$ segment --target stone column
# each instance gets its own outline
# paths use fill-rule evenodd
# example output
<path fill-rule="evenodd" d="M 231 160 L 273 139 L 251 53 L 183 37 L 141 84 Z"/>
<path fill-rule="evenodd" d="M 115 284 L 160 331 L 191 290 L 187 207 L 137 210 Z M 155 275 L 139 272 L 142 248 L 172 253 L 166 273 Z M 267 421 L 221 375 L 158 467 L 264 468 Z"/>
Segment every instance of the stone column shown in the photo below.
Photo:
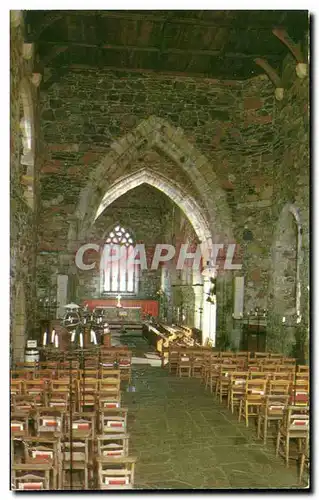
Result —
<path fill-rule="evenodd" d="M 210 279 L 209 277 L 204 277 L 204 288 L 203 293 L 204 297 L 203 302 L 203 310 L 202 333 L 202 340 L 203 346 L 207 341 L 211 341 L 214 347 L 216 343 L 216 319 L 217 305 L 207 301 L 209 294 L 211 286 Z"/>
<path fill-rule="evenodd" d="M 194 270 L 193 273 L 193 286 L 192 286 L 194 294 L 194 327 L 201 330 L 202 328 L 202 324 L 203 293 L 203 289 L 202 277 L 199 271 Z M 201 284 L 202 286 L 198 286 Z"/>

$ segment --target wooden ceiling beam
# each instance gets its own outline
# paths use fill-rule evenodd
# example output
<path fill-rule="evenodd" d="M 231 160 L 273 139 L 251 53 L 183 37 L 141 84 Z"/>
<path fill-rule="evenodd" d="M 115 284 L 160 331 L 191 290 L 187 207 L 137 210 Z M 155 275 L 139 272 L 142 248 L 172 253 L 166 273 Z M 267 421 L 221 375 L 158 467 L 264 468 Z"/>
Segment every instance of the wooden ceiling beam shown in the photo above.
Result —
<path fill-rule="evenodd" d="M 168 54 L 183 55 L 185 54 L 193 56 L 208 56 L 239 59 L 254 59 L 257 57 L 261 57 L 271 59 L 277 59 L 279 55 L 269 54 L 265 55 L 255 54 L 235 53 L 225 52 L 221 50 L 195 50 L 172 48 L 162 50 L 156 47 L 148 46 L 145 47 L 141 46 L 119 45 L 109 44 L 90 44 L 82 42 L 65 41 L 53 42 L 41 41 L 40 44 L 67 47 L 80 47 L 96 49 L 113 50 L 125 51 L 150 52 L 161 54 Z"/>
<path fill-rule="evenodd" d="M 208 72 L 196 72 L 176 71 L 160 69 L 134 68 L 115 66 L 111 66 L 103 65 L 102 69 L 106 71 L 149 74 L 154 74 L 161 75 L 165 78 L 165 75 L 172 76 L 177 76 L 204 79 L 208 81 L 216 82 L 216 80 L 220 80 L 222 84 L 223 83 L 227 84 L 228 80 L 229 81 L 233 82 L 238 80 L 238 78 L 229 78 L 214 76 Z M 59 64 L 59 69 L 69 71 L 81 72 L 84 71 L 96 71 L 97 67 L 95 65 L 83 64 L 69 64 L 71 65 L 61 66 Z M 52 65 L 49 69 L 55 71 L 58 69 Z M 247 75 L 247 78 L 251 77 L 251 75 Z M 259 70 L 257 73 L 261 73 Z"/>

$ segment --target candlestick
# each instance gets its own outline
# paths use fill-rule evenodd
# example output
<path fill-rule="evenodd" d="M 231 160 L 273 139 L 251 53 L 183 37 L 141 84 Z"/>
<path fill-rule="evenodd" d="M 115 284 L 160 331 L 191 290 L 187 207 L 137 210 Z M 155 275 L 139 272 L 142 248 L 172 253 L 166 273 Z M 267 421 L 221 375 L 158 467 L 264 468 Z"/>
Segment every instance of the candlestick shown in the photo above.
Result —
<path fill-rule="evenodd" d="M 54 343 L 55 335 L 55 329 L 53 329 L 51 335 L 51 343 Z"/>
<path fill-rule="evenodd" d="M 47 332 L 44 332 L 43 337 L 43 345 L 44 347 L 47 343 Z"/>

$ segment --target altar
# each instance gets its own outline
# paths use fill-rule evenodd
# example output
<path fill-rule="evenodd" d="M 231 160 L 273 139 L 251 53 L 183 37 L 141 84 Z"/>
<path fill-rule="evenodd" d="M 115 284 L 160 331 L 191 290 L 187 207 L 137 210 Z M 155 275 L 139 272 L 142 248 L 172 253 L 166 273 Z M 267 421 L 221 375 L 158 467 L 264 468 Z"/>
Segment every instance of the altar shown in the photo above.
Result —
<path fill-rule="evenodd" d="M 126 298 L 121 297 L 120 304 L 121 302 L 121 309 L 128 312 L 128 315 L 131 320 L 142 321 L 150 316 L 157 318 L 159 313 L 159 305 L 157 300 Z M 95 308 L 101 308 L 107 311 L 107 314 L 115 320 L 115 316 L 118 317 L 118 299 L 116 298 L 106 298 L 102 299 L 84 299 L 81 305 L 86 306 L 91 310 Z"/>
<path fill-rule="evenodd" d="M 102 312 L 104 320 L 108 323 L 120 321 L 122 322 L 124 321 L 128 323 L 142 323 L 142 311 L 141 307 L 137 306 L 127 307 L 105 306 L 97 306 L 96 310 Z"/>

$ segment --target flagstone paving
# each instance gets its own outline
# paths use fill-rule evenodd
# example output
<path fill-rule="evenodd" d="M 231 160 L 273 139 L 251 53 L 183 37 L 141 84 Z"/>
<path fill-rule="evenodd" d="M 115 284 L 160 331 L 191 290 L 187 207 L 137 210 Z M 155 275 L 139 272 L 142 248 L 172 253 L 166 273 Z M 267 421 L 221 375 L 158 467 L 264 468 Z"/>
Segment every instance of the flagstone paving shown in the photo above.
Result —
<path fill-rule="evenodd" d="M 293 461 L 288 469 L 284 466 L 283 458 L 275 458 L 274 443 L 270 440 L 266 447 L 257 439 L 253 420 L 247 430 L 244 423 L 238 423 L 236 414 L 232 415 L 224 403 L 220 404 L 211 393 L 206 392 L 198 379 L 181 379 L 169 375 L 166 369 L 145 366 L 133 367 L 133 384 L 137 392 L 126 392 L 123 396 L 123 404 L 129 407 L 128 420 L 128 427 L 130 435 L 130 454 L 137 456 L 135 487 L 139 489 L 155 490 L 174 489 L 270 489 L 299 488 L 297 463 Z"/>

